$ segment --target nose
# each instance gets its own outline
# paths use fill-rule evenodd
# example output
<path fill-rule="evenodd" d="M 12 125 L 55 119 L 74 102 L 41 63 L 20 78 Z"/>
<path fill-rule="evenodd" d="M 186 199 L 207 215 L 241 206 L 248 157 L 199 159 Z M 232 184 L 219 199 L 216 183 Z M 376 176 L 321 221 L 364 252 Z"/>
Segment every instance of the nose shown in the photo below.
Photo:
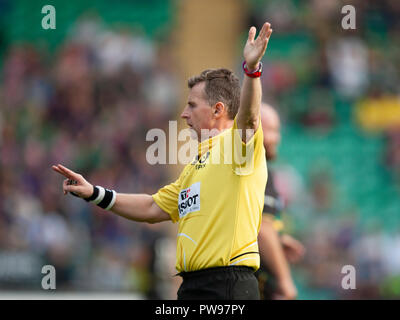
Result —
<path fill-rule="evenodd" d="M 186 106 L 180 116 L 182 119 L 187 119 L 189 118 L 189 114 L 187 109 L 189 108 Z"/>

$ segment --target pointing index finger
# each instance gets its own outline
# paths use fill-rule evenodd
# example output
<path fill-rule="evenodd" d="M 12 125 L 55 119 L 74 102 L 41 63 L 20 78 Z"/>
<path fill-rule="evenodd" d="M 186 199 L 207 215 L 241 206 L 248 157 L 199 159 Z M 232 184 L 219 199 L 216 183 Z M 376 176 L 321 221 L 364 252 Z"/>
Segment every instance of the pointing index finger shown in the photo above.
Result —
<path fill-rule="evenodd" d="M 75 180 L 78 180 L 79 178 L 78 174 L 69 169 L 65 167 L 60 164 L 58 165 L 53 167 L 54 170 L 68 178 Z"/>
<path fill-rule="evenodd" d="M 53 165 L 52 168 L 53 170 L 63 175 L 65 174 L 57 167 L 59 166 Z"/>

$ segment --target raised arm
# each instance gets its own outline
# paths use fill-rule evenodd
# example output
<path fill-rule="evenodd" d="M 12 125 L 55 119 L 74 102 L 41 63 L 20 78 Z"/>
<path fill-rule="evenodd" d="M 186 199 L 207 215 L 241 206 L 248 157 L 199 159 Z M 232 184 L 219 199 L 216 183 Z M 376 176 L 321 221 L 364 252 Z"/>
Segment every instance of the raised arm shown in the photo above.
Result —
<path fill-rule="evenodd" d="M 259 77 L 252 78 L 245 74 L 241 90 L 240 104 L 237 117 L 237 125 L 239 129 L 254 129 L 253 133 L 257 130 L 259 123 L 259 118 L 262 94 L 261 83 Z M 267 22 L 265 22 L 256 40 L 255 38 L 256 30 L 255 26 L 250 28 L 247 41 L 243 53 L 247 70 L 250 71 L 255 71 L 259 68 L 259 64 L 266 50 L 268 42 L 272 32 L 271 25 Z M 250 139 L 252 135 L 246 137 L 243 134 L 243 140 Z"/>
<path fill-rule="evenodd" d="M 154 201 L 151 195 L 145 194 L 127 194 L 117 193 L 115 202 L 109 210 L 125 218 L 139 222 L 155 223 L 170 220 L 169 214 L 163 211 Z M 86 181 L 83 176 L 59 164 L 56 166 L 52 166 L 52 169 L 67 178 L 63 183 L 63 191 L 65 195 L 69 192 L 73 193 L 74 195 L 84 199 L 92 196 L 94 189 L 93 185 Z"/>

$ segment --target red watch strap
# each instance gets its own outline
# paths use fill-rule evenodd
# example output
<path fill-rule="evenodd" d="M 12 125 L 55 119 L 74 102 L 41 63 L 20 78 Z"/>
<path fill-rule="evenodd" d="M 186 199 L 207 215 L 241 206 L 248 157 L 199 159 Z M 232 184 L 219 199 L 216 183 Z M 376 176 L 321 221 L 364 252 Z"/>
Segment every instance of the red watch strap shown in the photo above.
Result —
<path fill-rule="evenodd" d="M 246 75 L 252 78 L 256 78 L 261 76 L 262 72 L 262 62 L 259 62 L 259 66 L 256 70 L 252 71 L 249 71 L 247 68 L 246 61 L 243 61 L 242 68 Z"/>

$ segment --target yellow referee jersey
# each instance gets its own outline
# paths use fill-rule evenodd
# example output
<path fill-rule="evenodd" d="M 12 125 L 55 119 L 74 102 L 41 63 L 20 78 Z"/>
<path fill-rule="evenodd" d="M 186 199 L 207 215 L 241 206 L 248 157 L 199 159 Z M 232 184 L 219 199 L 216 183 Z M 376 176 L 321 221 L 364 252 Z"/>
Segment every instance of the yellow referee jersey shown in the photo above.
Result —
<path fill-rule="evenodd" d="M 257 239 L 264 201 L 264 192 L 267 180 L 267 170 L 261 122 L 253 137 L 245 144 L 239 135 L 235 118 L 233 127 L 224 131 L 218 135 L 199 144 L 199 153 L 192 163 L 186 165 L 180 176 L 175 182 L 160 189 L 153 197 L 158 206 L 170 215 L 173 222 L 179 222 L 179 228 L 177 236 L 177 250 L 176 269 L 180 272 L 193 271 L 213 267 L 234 265 L 251 267 L 257 270 L 260 264 Z"/>

